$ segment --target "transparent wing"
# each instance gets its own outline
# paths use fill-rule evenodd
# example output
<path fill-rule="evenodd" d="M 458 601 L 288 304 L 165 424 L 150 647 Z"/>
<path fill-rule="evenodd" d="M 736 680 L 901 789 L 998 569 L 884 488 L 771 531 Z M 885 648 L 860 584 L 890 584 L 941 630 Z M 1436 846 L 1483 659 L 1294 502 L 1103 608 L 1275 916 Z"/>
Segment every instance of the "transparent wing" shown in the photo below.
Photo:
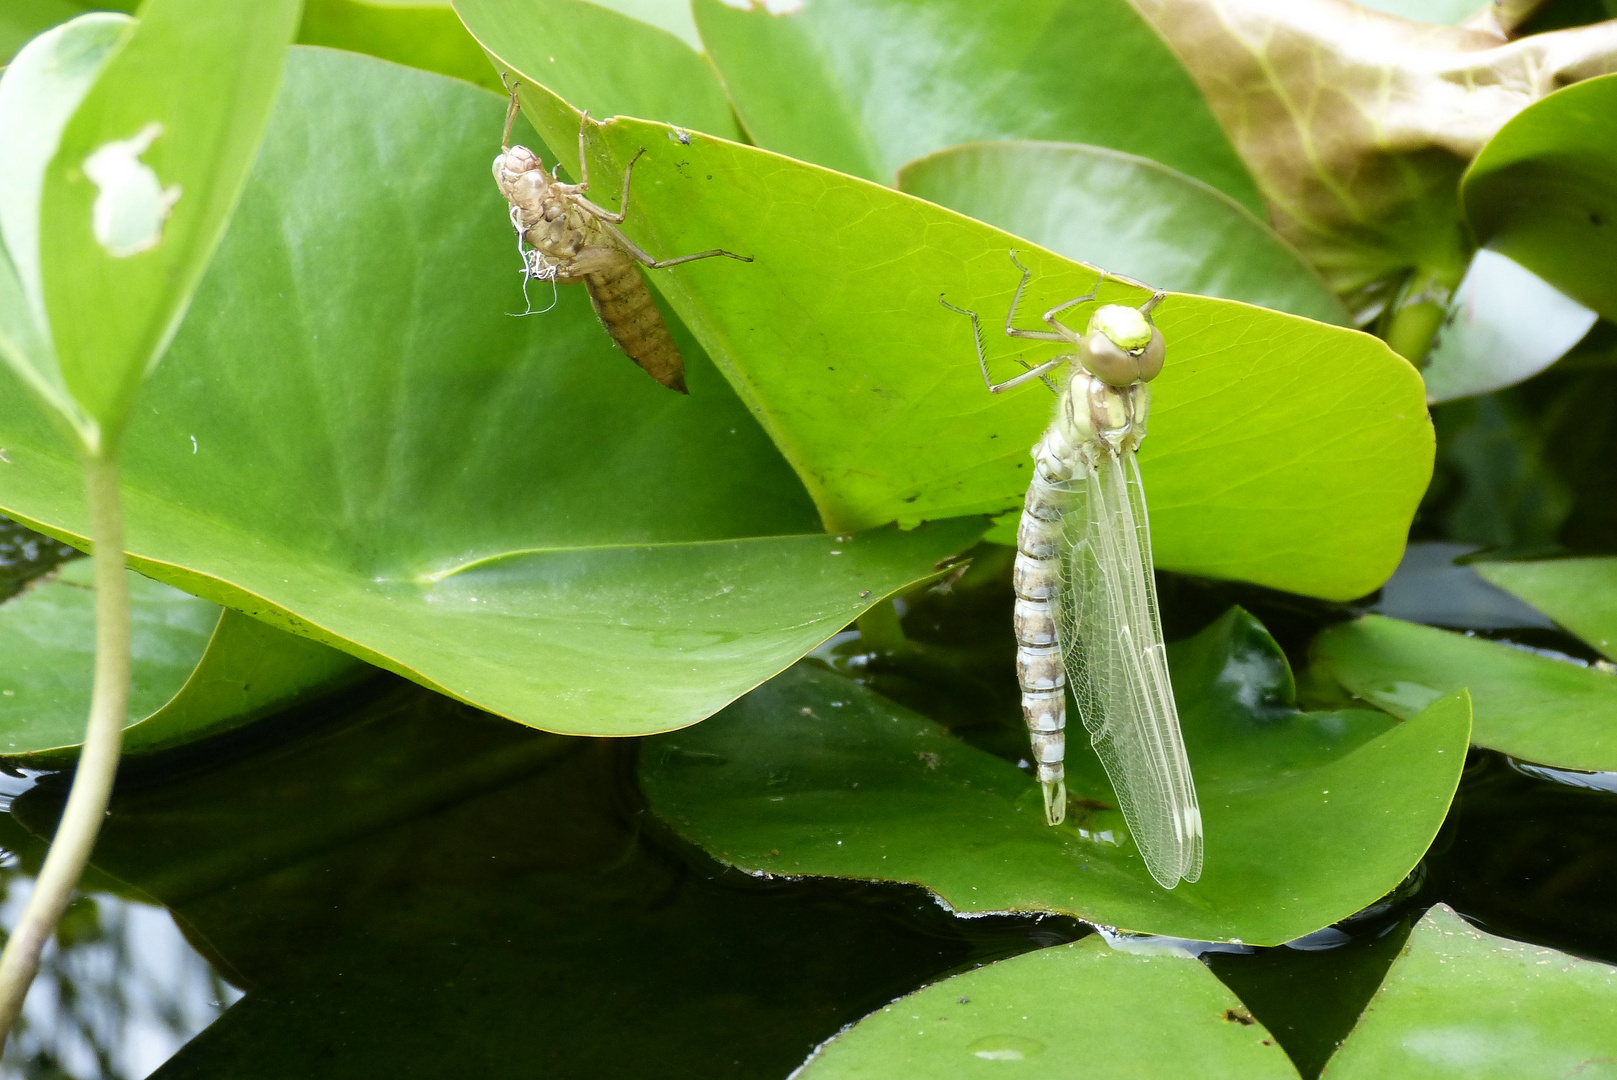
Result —
<path fill-rule="evenodd" d="M 1058 638 L 1079 713 L 1117 795 L 1123 815 L 1152 876 L 1167 889 L 1182 879 L 1195 882 L 1201 874 L 1203 845 L 1199 809 L 1168 674 L 1155 587 L 1145 498 L 1134 453 L 1103 456 L 1084 484 L 1075 476 L 1075 497 L 1063 523 L 1065 541 L 1058 609 Z"/>

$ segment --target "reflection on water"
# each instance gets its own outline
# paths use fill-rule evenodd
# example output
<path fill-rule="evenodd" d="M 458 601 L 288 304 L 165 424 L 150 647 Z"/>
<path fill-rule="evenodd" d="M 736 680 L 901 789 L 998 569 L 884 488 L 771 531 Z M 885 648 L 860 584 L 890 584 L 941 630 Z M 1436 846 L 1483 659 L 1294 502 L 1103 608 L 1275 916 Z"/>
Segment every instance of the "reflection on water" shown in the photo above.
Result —
<path fill-rule="evenodd" d="M 632 780 L 636 742 L 550 736 L 478 712 L 387 675 L 382 676 L 337 698 L 212 743 L 126 763 L 94 860 L 96 874 L 165 903 L 191 943 L 246 996 L 152 1074 L 159 1080 L 208 1077 L 511 1076 L 630 1078 L 784 1078 L 819 1042 L 870 1011 L 953 970 L 1074 938 L 1082 930 L 1069 920 L 1028 918 L 956 919 L 919 889 L 817 880 L 754 879 L 725 869 L 671 838 L 646 814 Z M 47 775 L 14 799 L 8 827 L 43 834 L 60 811 L 63 778 Z M 171 1051 L 213 1014 L 175 1007 L 165 1014 L 195 1019 L 155 1056 Z M 102 982 L 79 993 L 109 996 L 99 1009 L 123 1009 Z M 189 982 L 214 992 L 199 957 Z M 136 1050 L 126 1018 L 125 1051 Z M 52 1032 L 70 1038 L 74 1020 Z"/>
<path fill-rule="evenodd" d="M 79 895 L 68 909 L 0 1064 L 0 1075 L 18 1080 L 140 1080 L 150 1074 L 240 997 L 185 940 L 166 909 L 104 892 Z M 19 918 L 33 886 L 13 856 L 0 874 L 0 922 L 8 931 Z"/>
<path fill-rule="evenodd" d="M 27 529 L 4 515 L 0 515 L 0 602 L 9 599 L 33 580 L 66 560 L 81 556 L 75 549 Z"/>

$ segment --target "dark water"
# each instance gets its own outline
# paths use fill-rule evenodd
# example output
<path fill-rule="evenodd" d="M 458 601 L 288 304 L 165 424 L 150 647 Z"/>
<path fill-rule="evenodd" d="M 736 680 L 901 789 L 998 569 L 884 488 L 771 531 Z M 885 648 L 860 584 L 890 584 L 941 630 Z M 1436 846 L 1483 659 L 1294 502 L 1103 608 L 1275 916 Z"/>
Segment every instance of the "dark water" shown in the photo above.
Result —
<path fill-rule="evenodd" d="M 79 557 L 83 554 L 66 545 L 27 529 L 6 517 L 0 515 L 0 603 L 11 598 L 31 581 L 68 559 Z"/>
<path fill-rule="evenodd" d="M 920 889 L 822 880 L 757 880 L 719 866 L 667 833 L 646 811 L 634 784 L 635 742 L 555 737 L 492 718 L 384 674 L 346 693 L 212 742 L 126 763 L 88 884 L 23 1033 L 6 1052 L 7 1076 L 204 1077 L 501 1076 L 782 1079 L 821 1041 L 891 999 L 958 970 L 1082 936 L 1081 923 L 1051 917 L 955 919 Z M 1203 956 L 1311 1076 L 1349 1029 L 1422 910 L 1442 900 L 1490 931 L 1617 962 L 1617 795 L 1611 778 L 1556 774 L 1474 751 L 1452 813 L 1429 857 L 1397 894 L 1347 923 L 1289 947 Z M 1010 756 L 1022 752 L 1010 633 L 1007 554 L 989 548 L 957 580 L 870 616 L 820 654 L 849 675 L 952 726 L 961 737 Z M 1163 575 L 1170 638 L 1194 632 L 1235 602 L 1259 615 L 1298 665 L 1315 631 L 1366 606 L 1326 605 L 1254 588 Z M 64 777 L 6 777 L 17 797 L 0 825 L 12 865 L 1 871 L 12 919 L 60 804 Z M 1581 648 L 1550 629 L 1522 627 L 1540 646 Z M 40 548 L 31 558 L 36 571 L 61 553 Z M 1375 604 L 1404 595 L 1396 582 Z"/>

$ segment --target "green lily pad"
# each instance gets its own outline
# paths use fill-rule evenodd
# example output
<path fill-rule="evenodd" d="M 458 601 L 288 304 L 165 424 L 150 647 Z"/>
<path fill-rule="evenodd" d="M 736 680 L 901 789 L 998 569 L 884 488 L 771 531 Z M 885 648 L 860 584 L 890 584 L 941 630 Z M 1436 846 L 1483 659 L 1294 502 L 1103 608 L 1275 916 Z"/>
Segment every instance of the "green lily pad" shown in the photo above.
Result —
<path fill-rule="evenodd" d="M 1466 215 L 1478 238 L 1607 318 L 1617 318 L 1617 191 L 1610 179 L 1617 171 L 1617 75 L 1606 75 L 1569 85 L 1527 107 L 1504 125 L 1483 148 L 1464 175 L 1461 190 Z"/>
<path fill-rule="evenodd" d="M 1617 557 L 1599 557 L 1512 563 L 1478 563 L 1474 569 L 1487 580 L 1533 605 L 1610 659 L 1617 662 Z"/>
<path fill-rule="evenodd" d="M 747 131 L 759 146 L 886 184 L 906 162 L 959 143 L 1010 138 L 1093 144 L 1151 158 L 1223 191 L 1257 214 L 1263 204 L 1253 180 L 1177 58 L 1130 5 L 1120 0 L 991 0 L 938 0 L 923 5 L 894 1 L 807 0 L 803 3 L 735 5 L 718 0 L 692 0 L 697 24 Z"/>
<path fill-rule="evenodd" d="M 921 883 L 960 912 L 1056 911 L 1106 925 L 1178 937 L 1277 945 L 1341 919 L 1391 891 L 1421 858 L 1443 820 L 1462 768 L 1471 719 L 1463 693 L 1444 699 L 1404 725 L 1367 710 L 1311 714 L 1295 711 L 1289 669 L 1270 636 L 1248 615 L 1236 608 L 1200 635 L 1169 650 L 1176 696 L 1205 821 L 1206 861 L 1201 881 L 1164 891 L 1152 881 L 1130 842 L 1098 760 L 1081 739 L 1068 743 L 1068 785 L 1073 801 L 1066 825 L 1047 827 L 1037 787 L 1024 771 L 950 737 L 936 724 L 809 663 L 777 678 L 698 728 L 652 740 L 642 749 L 641 782 L 654 811 L 683 836 L 748 873 L 829 876 Z"/>
<path fill-rule="evenodd" d="M 1617 968 L 1580 959 L 1552 950 L 1495 937 L 1476 929 L 1440 903 L 1419 922 L 1357 1026 L 1322 1074 L 1323 1080 L 1365 1080 L 1394 1077 L 1466 1080 L 1560 1080 L 1567 1077 L 1609 1077 L 1617 1074 L 1617 1029 L 1610 1021 L 1617 1004 Z"/>
<path fill-rule="evenodd" d="M 519 262 L 488 163 L 505 111 L 503 99 L 465 83 L 343 52 L 295 48 L 276 115 L 232 226 L 165 361 L 145 389 L 122 456 L 130 563 L 143 572 L 521 722 L 564 732 L 634 734 L 693 724 L 786 666 L 885 596 L 935 573 L 934 562 L 970 544 L 984 524 L 973 520 L 843 539 L 819 533 L 813 508 L 785 463 L 680 326 L 673 329 L 689 364 L 690 399 L 659 388 L 613 348 L 580 290 L 561 290 L 555 311 L 522 319 Z M 86 530 L 75 459 L 64 441 L 10 384 L 0 390 L 0 506 L 39 530 L 79 538 Z"/>
<path fill-rule="evenodd" d="M 529 80 L 537 79 L 594 116 L 628 115 L 661 121 L 728 138 L 741 137 L 726 91 L 708 60 L 672 31 L 586 0 L 455 0 L 455 10 L 500 71 L 521 72 Z M 548 115 L 528 115 L 548 144 L 569 146 L 568 159 L 576 157 L 577 117 L 547 128 Z"/>
<path fill-rule="evenodd" d="M 1372 615 L 1325 630 L 1315 639 L 1314 654 L 1322 669 L 1357 696 L 1403 718 L 1413 717 L 1433 702 L 1464 688 L 1470 692 L 1474 709 L 1473 742 L 1524 760 L 1571 769 L 1617 771 L 1617 676 L 1495 642 L 1379 616 Z"/>
<path fill-rule="evenodd" d="M 458 18 L 449 0 L 380 0 L 305 0 L 298 36 L 299 43 L 360 52 L 421 69 L 460 78 L 497 92 L 504 92 L 497 72 L 490 67 L 486 55 Z"/>
<path fill-rule="evenodd" d="M 819 1048 L 797 1075 L 804 1080 L 912 1080 L 997 1078 L 1019 1068 L 1060 1080 L 1122 1075 L 1135 1080 L 1179 1080 L 1192 1060 L 1198 1077 L 1244 1080 L 1295 1080 L 1298 1075 L 1285 1053 L 1225 986 L 1196 959 L 1176 949 L 1157 955 L 1140 955 L 1112 950 L 1098 934 L 1075 943 L 1037 951 L 947 979 L 882 1008 Z"/>
<path fill-rule="evenodd" d="M 133 676 L 124 747 L 127 754 L 149 752 L 228 730 L 321 693 L 369 670 L 353 658 L 307 639 L 297 637 L 130 571 Z M 79 560 L 0 607 L 0 754 L 14 763 L 41 769 L 71 761 L 82 739 L 89 708 L 95 641 L 95 618 L 91 561 Z"/>
<path fill-rule="evenodd" d="M 714 259 L 652 275 L 803 478 L 829 528 L 851 530 L 1007 510 L 1022 503 L 1030 472 L 1029 450 L 1049 423 L 1053 401 L 1039 385 L 995 396 L 984 388 L 967 319 L 938 305 L 938 297 L 982 312 L 990 330 L 1008 306 L 1019 277 L 1007 254 L 1014 247 L 1035 275 L 1026 301 L 1029 314 L 1093 289 L 1098 273 L 959 214 L 875 184 L 747 147 L 653 123 L 621 119 L 591 129 L 591 174 L 600 190 L 615 191 L 622 164 L 646 148 L 636 168 L 627 231 L 653 254 L 666 256 L 718 247 L 756 257 L 751 266 Z M 1151 433 L 1142 450 L 1158 566 L 1341 599 L 1363 595 L 1389 576 L 1404 546 L 1408 522 L 1429 478 L 1433 444 L 1418 372 L 1369 335 L 1229 301 L 1173 294 L 1154 315 L 1168 342 L 1168 367 L 1153 384 Z M 524 107 L 539 130 L 576 130 L 577 113 L 534 80 L 523 56 Z M 1018 370 L 1010 356 L 1047 359 L 1055 346 L 1020 347 L 996 334 L 990 340 L 990 366 L 1000 377 Z M 1108 279 L 1096 302 L 1142 303 L 1143 290 Z M 578 145 L 572 136 L 551 148 L 570 166 Z"/>
<path fill-rule="evenodd" d="M 1239 300 L 1330 323 L 1348 325 L 1347 312 L 1314 270 L 1258 216 L 1217 189 L 1151 160 L 1105 148 L 1058 143 L 984 142 L 946 149 L 908 164 L 897 174 L 900 189 L 1027 238 L 1058 253 L 1174 291 Z"/>

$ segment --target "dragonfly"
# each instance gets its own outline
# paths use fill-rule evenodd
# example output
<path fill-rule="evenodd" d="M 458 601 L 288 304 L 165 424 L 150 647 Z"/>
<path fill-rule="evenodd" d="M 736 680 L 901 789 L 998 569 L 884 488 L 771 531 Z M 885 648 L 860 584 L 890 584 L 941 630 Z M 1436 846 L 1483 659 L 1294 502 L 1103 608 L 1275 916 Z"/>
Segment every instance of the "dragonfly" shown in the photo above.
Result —
<path fill-rule="evenodd" d="M 581 115 L 579 138 L 580 175 L 578 184 L 565 184 L 545 169 L 538 155 L 526 147 L 509 143 L 512 127 L 519 110 L 516 85 L 512 83 L 500 154 L 493 161 L 494 180 L 509 204 L 509 213 L 523 261 L 524 296 L 529 280 L 585 284 L 595 313 L 619 349 L 658 382 L 679 393 L 687 393 L 683 360 L 636 264 L 652 269 L 664 269 L 702 259 L 721 256 L 750 263 L 752 258 L 717 249 L 661 260 L 641 249 L 618 228 L 627 218 L 632 170 L 645 151 L 642 147 L 625 169 L 618 212 L 608 211 L 586 198 L 589 185 L 586 149 L 589 111 Z"/>
<path fill-rule="evenodd" d="M 1069 345 L 1075 348 L 1034 366 L 999 384 L 989 376 L 979 315 L 939 298 L 944 307 L 970 317 L 982 379 L 996 395 L 1038 379 L 1058 395 L 1054 419 L 1032 452 L 1035 467 L 1019 522 L 1014 575 L 1018 678 L 1047 822 L 1060 825 L 1068 808 L 1064 777 L 1066 692 L 1069 688 L 1149 873 L 1165 889 L 1200 877 L 1204 855 L 1200 810 L 1171 688 L 1155 587 L 1146 502 L 1136 452 L 1145 435 L 1150 399 L 1148 383 L 1162 371 L 1167 347 L 1151 315 L 1167 294 L 1158 290 L 1139 308 L 1107 303 L 1094 311 L 1081 334 L 1057 317 L 1095 299 L 1108 275 L 1103 271 L 1093 290 L 1044 312 L 1045 331 L 1013 326 L 1031 274 L 1012 251 L 1011 260 L 1022 275 L 1005 320 L 1006 336 Z"/>

